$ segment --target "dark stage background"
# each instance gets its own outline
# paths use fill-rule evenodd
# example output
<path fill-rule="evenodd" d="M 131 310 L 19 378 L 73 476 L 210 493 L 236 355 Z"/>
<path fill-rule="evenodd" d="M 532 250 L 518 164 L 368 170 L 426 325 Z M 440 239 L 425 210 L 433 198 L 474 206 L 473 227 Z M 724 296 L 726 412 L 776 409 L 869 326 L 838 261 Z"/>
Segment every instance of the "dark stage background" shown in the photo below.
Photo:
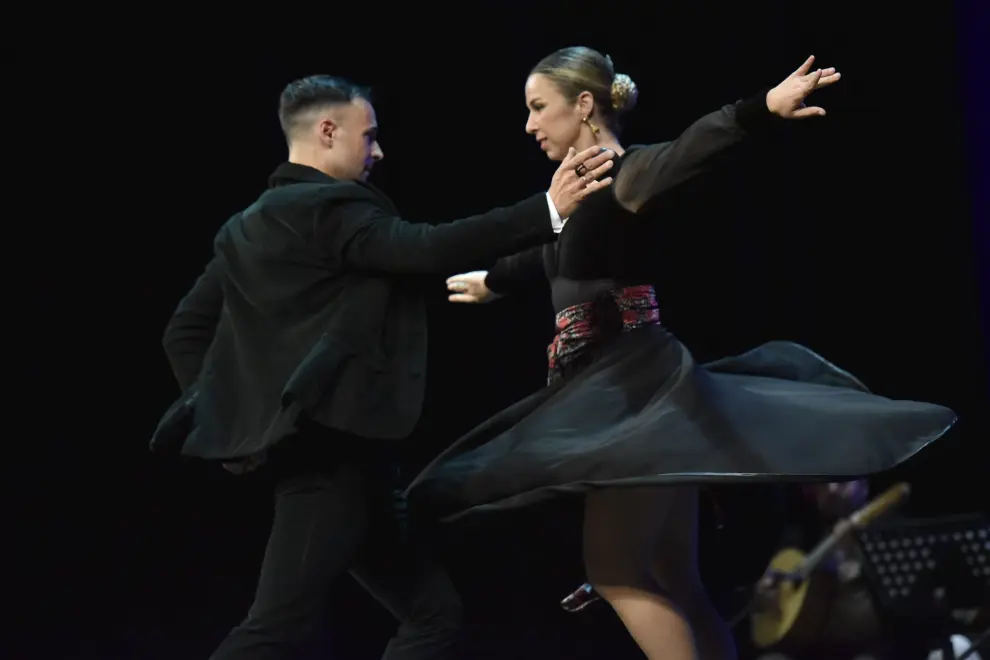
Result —
<path fill-rule="evenodd" d="M 13 658 L 205 658 L 248 608 L 270 518 L 270 495 L 253 482 L 199 465 L 166 462 L 150 455 L 145 445 L 160 415 L 178 393 L 159 343 L 166 320 L 210 257 L 212 236 L 229 216 L 255 199 L 285 152 L 275 113 L 279 91 L 290 79 L 323 71 L 374 85 L 385 158 L 374 178 L 412 221 L 440 222 L 508 203 L 545 188 L 554 169 L 524 133 L 523 83 L 531 65 L 557 47 L 582 43 L 606 52 L 640 86 L 640 105 L 628 118 L 625 143 L 671 140 L 695 118 L 782 79 L 810 54 L 844 73 L 840 84 L 813 97 L 830 115 L 798 125 L 774 143 L 745 149 L 692 190 L 690 216 L 670 228 L 656 255 L 669 276 L 659 284 L 665 323 L 704 361 L 775 339 L 799 341 L 855 373 L 878 393 L 951 405 L 962 418 L 950 434 L 895 474 L 879 476 L 875 487 L 908 478 L 916 488 L 906 511 L 923 516 L 986 509 L 987 378 L 974 237 L 976 233 L 964 155 L 963 86 L 955 15 L 949 5 L 875 16 L 845 5 L 778 3 L 744 11 L 689 3 L 603 13 L 601 5 L 518 11 L 503 3 L 417 18 L 424 28 L 374 27 L 390 15 L 376 6 L 352 30 L 334 19 L 292 43 L 248 37 L 211 49 L 174 40 L 64 50 L 65 89 L 87 121 L 82 139 L 92 155 L 81 168 L 86 188 L 73 194 L 51 185 L 39 203 L 75 205 L 60 234 L 45 256 L 59 267 L 33 271 L 47 292 L 30 302 L 39 318 L 52 319 L 32 336 L 47 346 L 27 379 L 40 410 L 28 415 L 33 441 L 11 475 L 19 551 L 11 583 L 19 590 Z M 444 548 L 468 609 L 472 658 L 639 657 L 622 628 L 604 604 L 567 616 L 556 603 L 582 580 L 575 507 L 563 502 L 527 511 L 488 517 L 448 529 Z M 431 310 L 431 395 L 437 404 L 427 423 L 426 454 L 542 384 L 551 319 L 546 291 L 480 308 L 449 306 L 439 277 Z M 759 574 L 780 532 L 771 487 L 721 489 L 726 526 L 718 531 L 706 513 L 704 566 L 708 580 L 731 616 L 731 591 Z M 376 658 L 394 623 L 370 598 L 345 579 L 333 597 L 321 657 Z M 25 77 L 44 67 L 21 56 Z M 75 401 L 65 408 L 46 404 L 53 397 Z"/>

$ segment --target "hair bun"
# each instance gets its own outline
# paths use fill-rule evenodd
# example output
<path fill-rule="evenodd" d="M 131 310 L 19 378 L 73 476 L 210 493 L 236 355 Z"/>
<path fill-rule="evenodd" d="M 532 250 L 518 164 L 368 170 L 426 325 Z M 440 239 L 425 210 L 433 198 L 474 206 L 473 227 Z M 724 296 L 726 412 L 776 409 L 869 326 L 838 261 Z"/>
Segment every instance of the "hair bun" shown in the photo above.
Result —
<path fill-rule="evenodd" d="M 626 112 L 632 109 L 636 104 L 638 97 L 638 90 L 636 85 L 630 77 L 625 74 L 617 73 L 614 77 L 611 86 L 611 94 L 612 106 L 614 110 L 620 113 Z"/>

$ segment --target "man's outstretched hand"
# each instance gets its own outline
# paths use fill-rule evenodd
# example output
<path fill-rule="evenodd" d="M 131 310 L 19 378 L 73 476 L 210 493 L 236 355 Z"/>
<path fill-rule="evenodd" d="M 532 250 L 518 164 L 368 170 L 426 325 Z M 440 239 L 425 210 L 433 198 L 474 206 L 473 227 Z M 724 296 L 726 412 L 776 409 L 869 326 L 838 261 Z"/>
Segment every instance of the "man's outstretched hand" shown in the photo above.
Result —
<path fill-rule="evenodd" d="M 815 59 L 812 55 L 800 67 L 767 93 L 766 100 L 768 109 L 778 116 L 789 119 L 800 119 L 826 115 L 825 110 L 819 106 L 806 107 L 804 101 L 813 91 L 837 82 L 842 76 L 833 68 L 810 70 Z"/>
<path fill-rule="evenodd" d="M 607 187 L 612 184 L 612 176 L 597 180 L 613 166 L 614 151 L 594 146 L 577 153 L 571 148 L 552 178 L 548 193 L 553 204 L 562 219 L 566 219 L 575 211 L 582 200 L 592 193 Z"/>
<path fill-rule="evenodd" d="M 448 297 L 449 301 L 460 303 L 485 303 L 500 297 L 487 288 L 486 281 L 487 271 L 473 271 L 466 273 L 455 275 L 447 279 L 447 287 L 451 293 Z"/>

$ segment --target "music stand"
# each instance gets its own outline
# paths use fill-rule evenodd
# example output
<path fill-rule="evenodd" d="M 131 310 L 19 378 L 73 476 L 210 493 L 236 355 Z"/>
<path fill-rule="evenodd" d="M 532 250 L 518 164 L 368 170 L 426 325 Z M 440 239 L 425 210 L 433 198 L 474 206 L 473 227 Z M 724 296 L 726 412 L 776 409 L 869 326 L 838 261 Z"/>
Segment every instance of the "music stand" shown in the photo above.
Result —
<path fill-rule="evenodd" d="M 976 514 L 936 519 L 882 521 L 855 533 L 862 552 L 864 572 L 880 613 L 887 621 L 907 624 L 903 630 L 918 643 L 919 651 L 937 644 L 946 658 L 954 657 L 949 637 L 964 627 L 953 614 L 959 610 L 978 609 L 990 601 L 990 519 Z"/>

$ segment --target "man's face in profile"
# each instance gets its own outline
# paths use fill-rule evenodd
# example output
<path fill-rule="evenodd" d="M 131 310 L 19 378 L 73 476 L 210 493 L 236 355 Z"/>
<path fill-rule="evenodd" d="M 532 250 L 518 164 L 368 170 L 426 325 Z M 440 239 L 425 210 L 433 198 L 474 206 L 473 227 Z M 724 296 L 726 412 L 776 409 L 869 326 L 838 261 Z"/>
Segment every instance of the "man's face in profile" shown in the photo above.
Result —
<path fill-rule="evenodd" d="M 375 163 L 383 158 L 383 153 L 378 143 L 378 127 L 374 107 L 367 101 L 358 97 L 350 104 L 336 108 L 334 113 L 337 126 L 334 132 L 331 150 L 335 152 L 334 161 L 344 178 L 363 181 L 367 179 Z"/>

